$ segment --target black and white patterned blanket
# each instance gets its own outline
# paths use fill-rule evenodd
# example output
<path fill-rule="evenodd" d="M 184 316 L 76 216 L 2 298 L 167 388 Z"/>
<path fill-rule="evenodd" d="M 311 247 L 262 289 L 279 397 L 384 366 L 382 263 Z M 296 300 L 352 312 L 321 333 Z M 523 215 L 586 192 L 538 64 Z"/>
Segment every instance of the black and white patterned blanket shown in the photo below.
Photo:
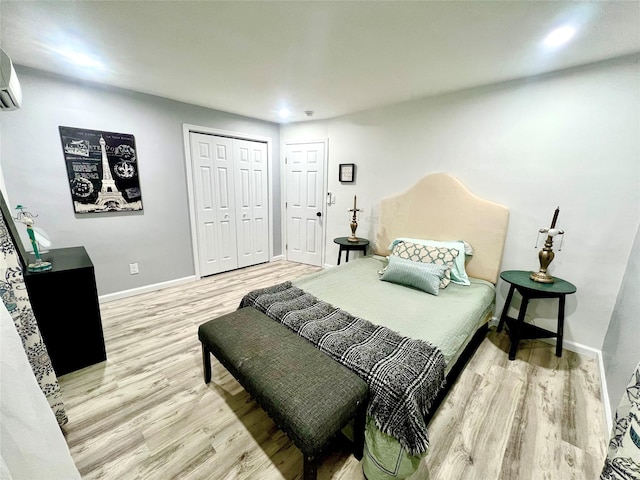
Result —
<path fill-rule="evenodd" d="M 239 308 L 253 307 L 285 325 L 326 353 L 361 376 L 369 384 L 370 396 L 367 414 L 372 417 L 381 431 L 395 438 L 413 455 L 421 454 L 429 448 L 429 441 L 425 417 L 432 402 L 445 381 L 445 361 L 441 351 L 428 342 L 404 337 L 385 327 L 377 326 L 318 299 L 288 282 L 249 292 L 241 301 Z"/>

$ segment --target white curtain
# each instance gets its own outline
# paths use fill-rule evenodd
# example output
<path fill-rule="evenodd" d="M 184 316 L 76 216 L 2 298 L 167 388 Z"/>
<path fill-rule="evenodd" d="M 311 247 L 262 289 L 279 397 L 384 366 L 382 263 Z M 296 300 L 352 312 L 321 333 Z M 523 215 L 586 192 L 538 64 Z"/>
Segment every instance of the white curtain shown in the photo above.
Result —
<path fill-rule="evenodd" d="M 61 429 L 51 408 L 35 377 L 12 318 L 4 304 L 0 303 L 0 444 L 0 479 L 23 480 L 45 479 L 50 480 L 82 480 L 73 461 Z"/>

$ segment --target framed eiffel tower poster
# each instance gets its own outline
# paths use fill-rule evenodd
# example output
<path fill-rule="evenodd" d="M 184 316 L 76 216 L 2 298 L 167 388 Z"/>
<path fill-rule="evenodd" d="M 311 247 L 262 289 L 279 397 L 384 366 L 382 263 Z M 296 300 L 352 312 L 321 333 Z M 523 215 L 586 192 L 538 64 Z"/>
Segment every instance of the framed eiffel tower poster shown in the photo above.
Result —
<path fill-rule="evenodd" d="M 70 190 L 75 213 L 123 212 L 128 211 L 139 211 L 143 210 L 138 168 L 138 161 L 134 135 L 128 134 L 59 126 L 63 152 L 67 171 Z"/>

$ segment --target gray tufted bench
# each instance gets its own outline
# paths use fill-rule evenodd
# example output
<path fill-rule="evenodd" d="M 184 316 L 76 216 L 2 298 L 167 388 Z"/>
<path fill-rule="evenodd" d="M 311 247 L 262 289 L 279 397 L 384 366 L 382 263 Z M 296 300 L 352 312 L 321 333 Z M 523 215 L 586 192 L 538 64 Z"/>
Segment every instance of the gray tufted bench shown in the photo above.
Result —
<path fill-rule="evenodd" d="M 362 458 L 364 435 L 364 422 L 368 391 L 367 383 L 356 374 L 322 352 L 309 342 L 285 326 L 249 306 L 199 325 L 198 336 L 202 346 L 204 376 L 205 384 L 211 381 L 210 353 L 214 355 L 291 439 L 304 455 L 304 480 L 316 480 L 318 458 L 326 445 L 350 420 L 355 419 L 354 438 L 354 454 L 358 460 Z"/>

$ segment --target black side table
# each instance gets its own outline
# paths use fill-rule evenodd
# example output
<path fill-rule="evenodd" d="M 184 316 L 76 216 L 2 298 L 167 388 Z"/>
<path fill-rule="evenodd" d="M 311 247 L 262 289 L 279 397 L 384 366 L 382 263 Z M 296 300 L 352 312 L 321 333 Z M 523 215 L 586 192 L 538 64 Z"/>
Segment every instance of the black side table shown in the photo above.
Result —
<path fill-rule="evenodd" d="M 94 268 L 93 264 L 84 247 L 55 248 L 41 255 L 43 260 L 52 262 L 52 270 L 40 272 L 24 272 L 24 278 L 34 314 L 57 377 L 103 361 L 107 360 Z M 30 255 L 29 262 L 35 261 L 35 257 Z"/>
<path fill-rule="evenodd" d="M 341 261 L 342 252 L 346 250 L 346 262 L 350 261 L 349 260 L 349 251 L 362 251 L 366 257 L 367 246 L 370 244 L 369 240 L 361 238 L 359 238 L 357 242 L 352 242 L 348 241 L 348 237 L 339 237 L 334 239 L 334 243 L 339 244 L 339 252 L 338 256 L 337 265 L 340 265 Z"/>
<path fill-rule="evenodd" d="M 563 337 L 565 298 L 567 294 L 575 293 L 577 289 L 574 285 L 556 276 L 554 283 L 539 283 L 530 279 L 531 271 L 512 270 L 503 272 L 499 275 L 503 280 L 509 283 L 510 287 L 500 319 L 497 331 L 501 332 L 506 322 L 511 343 L 509 354 L 509 359 L 514 361 L 519 341 L 523 339 L 557 337 L 556 356 L 561 357 Z M 541 298 L 559 298 L 557 333 L 525 322 L 525 316 L 529 300 Z M 522 295 L 522 301 L 517 319 L 507 316 L 515 289 Z"/>

